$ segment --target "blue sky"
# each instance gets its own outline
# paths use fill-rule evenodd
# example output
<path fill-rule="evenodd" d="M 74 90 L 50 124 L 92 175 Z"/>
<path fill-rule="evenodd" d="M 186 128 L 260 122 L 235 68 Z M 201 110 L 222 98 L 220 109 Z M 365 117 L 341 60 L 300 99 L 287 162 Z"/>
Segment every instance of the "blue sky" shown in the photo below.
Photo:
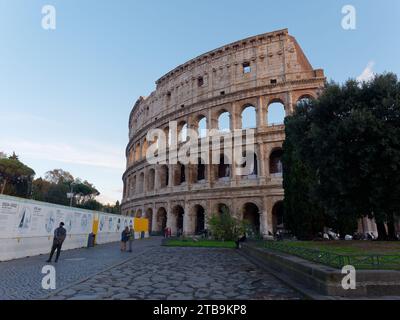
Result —
<path fill-rule="evenodd" d="M 323 68 L 328 78 L 339 82 L 377 72 L 392 71 L 400 75 L 400 0 L 348 0 L 344 1 L 296 0 L 267 1 L 207 0 L 198 1 L 180 0 L 139 1 L 49 0 L 44 1 L 0 0 L 0 150 L 9 153 L 13 151 L 40 176 L 50 169 L 61 168 L 70 171 L 73 175 L 93 182 L 102 194 L 102 202 L 116 201 L 122 197 L 122 175 L 125 165 L 124 149 L 128 141 L 128 117 L 133 104 L 140 95 L 148 95 L 155 87 L 154 82 L 165 73 L 191 58 L 220 46 L 249 36 L 284 28 L 295 36 L 314 68 Z M 56 31 L 47 31 L 41 28 L 41 7 L 48 4 L 55 6 L 57 15 Z M 357 10 L 357 30 L 346 30 L 341 27 L 342 6 L 352 4 Z"/>

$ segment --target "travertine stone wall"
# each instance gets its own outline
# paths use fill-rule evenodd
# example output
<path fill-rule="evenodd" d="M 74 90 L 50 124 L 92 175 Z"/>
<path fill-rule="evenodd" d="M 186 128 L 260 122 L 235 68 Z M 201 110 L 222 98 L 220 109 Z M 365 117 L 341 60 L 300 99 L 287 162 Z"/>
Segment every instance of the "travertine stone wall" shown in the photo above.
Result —
<path fill-rule="evenodd" d="M 323 69 L 313 69 L 294 37 L 288 34 L 288 30 L 285 29 L 244 39 L 206 53 L 179 66 L 156 81 L 156 90 L 147 97 L 140 97 L 135 104 L 129 118 L 129 142 L 126 149 L 127 167 L 123 176 L 124 194 L 122 205 L 123 215 L 146 216 L 152 220 L 152 231 L 159 231 L 167 225 L 176 233 L 180 227 L 185 234 L 195 233 L 201 227 L 207 228 L 207 218 L 212 214 L 217 213 L 222 204 L 229 208 L 230 213 L 242 219 L 246 215 L 253 215 L 257 221 L 256 226 L 263 235 L 272 234 L 276 228 L 276 204 L 283 200 L 282 178 L 280 173 L 271 173 L 270 157 L 273 152 L 281 149 L 284 138 L 284 126 L 268 123 L 268 108 L 272 103 L 279 102 L 284 105 L 286 116 L 292 113 L 298 101 L 304 98 L 316 98 L 324 87 L 325 79 Z M 178 126 L 186 123 L 189 128 L 197 128 L 199 120 L 205 116 L 208 129 L 218 129 L 218 118 L 222 112 L 230 112 L 230 129 L 242 129 L 242 111 L 249 106 L 253 106 L 256 111 L 256 139 L 257 175 L 247 176 L 235 176 L 233 169 L 229 178 L 218 178 L 217 170 L 210 165 L 206 165 L 205 180 L 196 181 L 197 166 L 185 166 L 186 181 L 178 185 L 174 184 L 180 173 L 176 165 L 168 164 L 168 171 L 165 165 L 149 165 L 144 156 L 148 145 L 146 137 L 148 130 L 157 128 L 168 131 L 170 121 L 177 120 Z M 169 184 L 165 186 L 165 177 L 168 172 Z M 204 211 L 204 227 L 201 217 Z M 249 213 L 248 204 L 253 204 Z"/>

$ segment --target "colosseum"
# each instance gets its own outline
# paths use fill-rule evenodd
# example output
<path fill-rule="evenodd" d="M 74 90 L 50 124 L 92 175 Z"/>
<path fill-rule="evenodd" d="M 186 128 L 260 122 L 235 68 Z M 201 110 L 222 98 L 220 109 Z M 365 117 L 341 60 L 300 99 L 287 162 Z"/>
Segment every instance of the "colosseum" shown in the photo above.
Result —
<path fill-rule="evenodd" d="M 323 70 L 313 68 L 294 37 L 285 29 L 255 36 L 229 44 L 201 55 L 175 68 L 156 81 L 156 90 L 147 97 L 140 97 L 132 109 L 129 120 L 129 142 L 126 149 L 127 167 L 123 177 L 124 188 L 122 206 L 123 214 L 138 217 L 148 217 L 151 232 L 159 232 L 169 227 L 173 233 L 182 232 L 186 235 L 196 234 L 207 228 L 207 221 L 210 216 L 226 210 L 238 218 L 248 220 L 256 231 L 263 236 L 273 235 L 283 224 L 282 202 L 283 198 L 281 154 L 285 136 L 283 122 L 285 116 L 291 114 L 300 100 L 316 98 L 324 87 L 325 79 Z M 184 165 L 180 163 L 150 164 L 146 159 L 146 152 L 149 146 L 146 134 L 152 129 L 160 129 L 169 134 L 171 120 L 178 122 L 178 132 L 189 128 L 194 130 L 213 129 L 220 130 L 222 135 L 230 130 L 243 130 L 247 128 L 255 128 L 254 170 L 245 176 L 236 174 L 222 159 L 220 165 L 208 164 Z"/>

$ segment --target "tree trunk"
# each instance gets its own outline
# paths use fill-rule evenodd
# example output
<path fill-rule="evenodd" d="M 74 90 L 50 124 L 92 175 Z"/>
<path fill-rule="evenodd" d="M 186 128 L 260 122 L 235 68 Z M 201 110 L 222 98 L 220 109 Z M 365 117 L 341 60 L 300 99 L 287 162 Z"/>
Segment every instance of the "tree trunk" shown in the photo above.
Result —
<path fill-rule="evenodd" d="M 7 181 L 7 179 L 5 179 L 1 189 L 1 194 L 4 194 L 5 189 Z"/>
<path fill-rule="evenodd" d="M 383 222 L 377 222 L 378 238 L 379 241 L 387 241 L 387 239 L 388 239 L 386 230 L 385 225 Z"/>
<path fill-rule="evenodd" d="M 388 216 L 388 220 L 387 224 L 388 228 L 388 240 L 392 241 L 396 240 L 396 235 L 394 219 L 394 214 L 389 214 Z"/>

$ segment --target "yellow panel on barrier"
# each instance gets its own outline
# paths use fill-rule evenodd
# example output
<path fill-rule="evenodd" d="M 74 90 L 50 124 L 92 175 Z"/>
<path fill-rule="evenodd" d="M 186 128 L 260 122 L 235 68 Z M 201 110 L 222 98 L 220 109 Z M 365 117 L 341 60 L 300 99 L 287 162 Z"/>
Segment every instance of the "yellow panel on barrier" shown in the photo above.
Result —
<path fill-rule="evenodd" d="M 134 228 L 135 232 L 148 232 L 149 227 L 149 223 L 148 219 L 140 218 L 135 218 L 134 221 Z"/>

